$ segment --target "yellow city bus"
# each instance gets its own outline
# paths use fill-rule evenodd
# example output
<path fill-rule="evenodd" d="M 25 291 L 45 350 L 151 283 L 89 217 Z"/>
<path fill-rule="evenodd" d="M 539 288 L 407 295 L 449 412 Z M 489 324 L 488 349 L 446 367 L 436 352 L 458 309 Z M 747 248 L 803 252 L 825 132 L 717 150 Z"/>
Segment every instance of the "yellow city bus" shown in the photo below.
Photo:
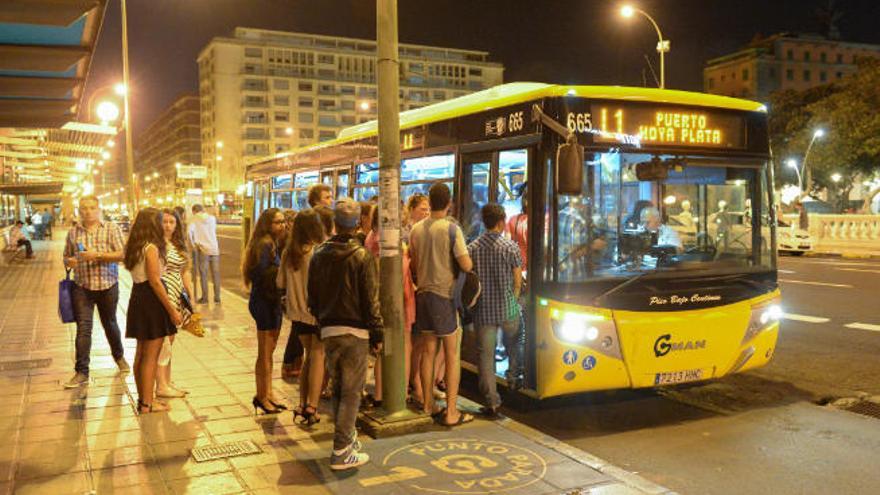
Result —
<path fill-rule="evenodd" d="M 775 247 L 775 222 L 766 111 L 759 103 L 713 95 L 658 89 L 513 83 L 401 113 L 401 199 L 426 190 L 435 181 L 446 181 L 455 192 L 451 212 L 470 241 L 482 232 L 478 210 L 489 201 L 502 204 L 510 217 L 524 213 L 527 230 L 526 294 L 523 298 L 523 393 L 541 398 L 599 390 L 650 387 L 711 379 L 765 365 L 774 353 L 780 316 Z M 332 186 L 335 195 L 367 200 L 378 192 L 377 125 L 374 120 L 342 130 L 337 138 L 249 165 L 246 175 L 253 186 L 255 209 L 306 207 L 306 188 L 318 181 Z M 463 367 L 476 371 L 477 357 L 473 332 L 465 331 L 462 344 Z M 499 381 L 507 370 L 507 361 L 499 363 Z"/>

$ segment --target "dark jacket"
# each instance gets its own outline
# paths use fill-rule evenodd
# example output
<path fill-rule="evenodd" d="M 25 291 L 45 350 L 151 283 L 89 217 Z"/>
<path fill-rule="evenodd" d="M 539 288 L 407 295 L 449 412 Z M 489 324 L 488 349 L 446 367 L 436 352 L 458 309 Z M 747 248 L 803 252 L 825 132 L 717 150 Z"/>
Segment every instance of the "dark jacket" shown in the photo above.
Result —
<path fill-rule="evenodd" d="M 311 312 L 316 317 L 319 327 L 334 326 L 347 326 L 369 330 L 371 345 L 383 342 L 383 324 L 378 297 L 378 279 L 375 259 L 351 234 L 336 235 L 316 248 L 309 266 L 308 283 L 308 305 Z"/>

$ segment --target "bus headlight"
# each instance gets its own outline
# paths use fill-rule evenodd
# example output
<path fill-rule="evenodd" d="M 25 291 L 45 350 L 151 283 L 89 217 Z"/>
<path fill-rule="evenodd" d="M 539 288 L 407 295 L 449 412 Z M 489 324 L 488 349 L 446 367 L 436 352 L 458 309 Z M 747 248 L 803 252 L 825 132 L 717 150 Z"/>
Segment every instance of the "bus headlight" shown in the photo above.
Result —
<path fill-rule="evenodd" d="M 742 342 L 744 344 L 752 339 L 768 327 L 782 318 L 783 314 L 779 298 L 775 298 L 752 307 L 749 323 Z"/>
<path fill-rule="evenodd" d="M 582 346 L 591 348 L 600 353 L 617 359 L 621 359 L 617 333 L 614 321 L 611 315 L 605 315 L 597 313 L 578 311 L 564 311 L 553 307 L 550 312 L 550 319 L 553 335 L 560 341 L 566 344 Z"/>

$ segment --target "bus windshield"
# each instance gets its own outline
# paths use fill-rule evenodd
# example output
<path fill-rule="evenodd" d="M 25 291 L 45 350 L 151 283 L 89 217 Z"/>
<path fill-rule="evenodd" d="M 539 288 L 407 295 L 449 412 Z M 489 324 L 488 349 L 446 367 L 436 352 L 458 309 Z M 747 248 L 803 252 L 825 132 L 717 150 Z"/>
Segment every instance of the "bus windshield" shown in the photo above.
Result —
<path fill-rule="evenodd" d="M 766 219 L 753 219 L 753 207 L 767 216 L 766 184 L 761 161 L 742 162 L 726 158 L 609 152 L 587 155 L 582 194 L 578 196 L 557 195 L 556 278 L 562 282 L 580 282 L 598 278 L 627 277 L 652 272 L 672 272 L 704 270 L 731 272 L 767 269 L 772 265 L 770 233 Z"/>

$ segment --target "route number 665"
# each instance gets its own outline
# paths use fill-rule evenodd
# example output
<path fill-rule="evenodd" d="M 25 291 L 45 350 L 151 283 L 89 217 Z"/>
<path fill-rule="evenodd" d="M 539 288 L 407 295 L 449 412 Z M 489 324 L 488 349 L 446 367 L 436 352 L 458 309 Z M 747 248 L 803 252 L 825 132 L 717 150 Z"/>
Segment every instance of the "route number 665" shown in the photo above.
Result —
<path fill-rule="evenodd" d="M 590 113 L 583 113 L 569 112 L 567 115 L 567 127 L 570 132 L 574 132 L 581 133 L 589 131 L 593 129 L 592 119 Z"/>

